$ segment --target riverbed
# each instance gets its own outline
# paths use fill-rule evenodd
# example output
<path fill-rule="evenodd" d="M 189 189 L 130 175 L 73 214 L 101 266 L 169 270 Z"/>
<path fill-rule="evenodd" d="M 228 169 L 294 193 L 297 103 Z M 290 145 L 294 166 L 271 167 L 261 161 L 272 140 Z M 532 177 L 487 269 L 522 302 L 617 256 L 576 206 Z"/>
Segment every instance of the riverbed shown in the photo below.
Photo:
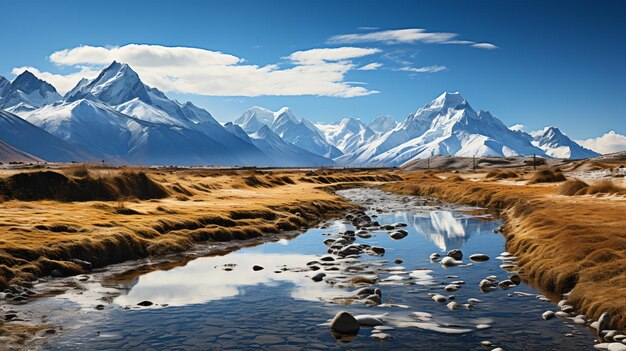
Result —
<path fill-rule="evenodd" d="M 223 254 L 111 273 L 97 279 L 89 275 L 71 278 L 75 287 L 61 294 L 40 298 L 27 305 L 44 313 L 46 322 L 63 328 L 42 340 L 42 348 L 54 350 L 157 350 L 260 349 L 293 350 L 357 349 L 489 350 L 500 347 L 506 350 L 592 350 L 594 336 L 588 328 L 574 324 L 571 318 L 542 319 L 542 313 L 548 310 L 558 311 L 558 307 L 539 291 L 523 282 L 509 287 L 498 283 L 516 276 L 515 258 L 506 253 L 504 236 L 497 232 L 501 222 L 479 209 L 442 204 L 429 199 L 395 195 L 375 189 L 348 189 L 337 193 L 363 207 L 367 216 L 378 225 L 361 231 L 354 226 L 354 216 L 328 221 L 295 237 L 244 248 Z M 338 337 L 330 332 L 329 322 L 341 310 L 356 316 L 369 315 L 383 324 L 375 327 L 362 326 L 355 337 Z M 354 238 L 353 244 L 363 244 L 361 252 L 343 255 L 327 244 L 344 237 Z M 369 286 L 380 289 L 380 302 L 355 295 L 355 290 Z M 443 266 L 440 259 L 453 249 L 461 250 L 463 256 L 450 266 Z M 473 261 L 468 258 L 475 254 L 484 254 L 489 260 Z M 494 284 L 482 289 L 478 284 L 488 277 Z"/>

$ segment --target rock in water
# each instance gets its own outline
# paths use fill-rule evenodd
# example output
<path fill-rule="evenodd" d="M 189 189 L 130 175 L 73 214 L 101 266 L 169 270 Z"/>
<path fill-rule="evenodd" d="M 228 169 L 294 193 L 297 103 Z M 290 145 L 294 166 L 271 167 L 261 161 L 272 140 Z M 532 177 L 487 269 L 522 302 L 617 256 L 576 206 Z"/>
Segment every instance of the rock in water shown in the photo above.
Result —
<path fill-rule="evenodd" d="M 358 315 L 354 317 L 358 322 L 360 326 L 371 327 L 380 326 L 384 324 L 382 320 L 378 317 L 373 315 Z"/>
<path fill-rule="evenodd" d="M 322 272 L 321 272 L 310 278 L 314 281 L 317 282 L 321 282 L 326 275 L 326 274 Z"/>
<path fill-rule="evenodd" d="M 264 268 L 258 265 L 255 265 L 251 268 L 255 271 L 259 271 L 264 269 Z"/>
<path fill-rule="evenodd" d="M 454 249 L 454 250 L 449 251 L 447 255 L 449 257 L 451 257 L 458 261 L 458 260 L 462 260 L 463 256 L 463 255 L 462 251 L 458 249 Z"/>
<path fill-rule="evenodd" d="M 483 262 L 489 260 L 489 256 L 488 256 L 485 254 L 474 254 L 469 257 L 470 259 L 471 260 L 477 262 Z"/>
<path fill-rule="evenodd" d="M 461 262 L 457 260 L 452 257 L 446 256 L 448 257 L 444 257 L 441 261 L 441 264 L 445 266 L 455 266 L 460 264 Z"/>
<path fill-rule="evenodd" d="M 149 306 L 153 305 L 153 302 L 149 301 L 141 301 L 143 302 L 139 302 L 137 305 L 146 307 Z"/>
<path fill-rule="evenodd" d="M 343 311 L 337 313 L 330 323 L 331 330 L 340 334 L 347 335 L 356 335 L 360 329 L 359 323 L 354 316 L 347 312 Z"/>
<path fill-rule="evenodd" d="M 547 311 L 542 314 L 542 318 L 545 320 L 549 320 L 555 317 L 555 313 L 552 311 Z"/>
<path fill-rule="evenodd" d="M 598 320 L 598 331 L 607 330 L 609 327 L 609 325 L 611 318 L 610 314 L 608 312 L 604 312 L 600 317 Z"/>

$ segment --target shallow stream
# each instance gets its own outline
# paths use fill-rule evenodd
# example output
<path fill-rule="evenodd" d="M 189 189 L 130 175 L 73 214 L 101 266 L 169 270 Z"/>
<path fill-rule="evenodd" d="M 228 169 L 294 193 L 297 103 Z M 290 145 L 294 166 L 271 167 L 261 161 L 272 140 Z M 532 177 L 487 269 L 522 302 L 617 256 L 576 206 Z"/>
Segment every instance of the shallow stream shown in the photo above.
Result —
<path fill-rule="evenodd" d="M 498 347 L 508 350 L 592 350 L 594 335 L 586 328 L 575 325 L 570 318 L 542 320 L 542 312 L 557 309 L 553 302 L 541 297 L 541 293 L 525 283 L 506 289 L 496 287 L 486 292 L 479 289 L 479 282 L 489 276 L 496 276 L 499 281 L 506 280 L 512 274 L 499 266 L 515 262 L 500 255 L 504 251 L 504 237 L 493 231 L 502 223 L 472 209 L 432 204 L 420 198 L 394 195 L 373 189 L 339 190 L 340 195 L 365 207 L 367 214 L 381 225 L 406 224 L 407 236 L 397 241 L 388 234 L 397 230 L 369 230 L 354 242 L 385 248 L 384 256 L 370 255 L 370 251 L 345 258 L 334 256 L 334 261 L 320 261 L 320 257 L 327 254 L 328 247 L 323 241 L 355 228 L 345 219 L 329 221 L 294 238 L 241 249 L 222 256 L 201 257 L 182 264 L 128 273 L 107 279 L 106 284 L 90 284 L 80 293 L 72 292 L 40 299 L 31 306 L 66 311 L 57 315 L 50 310 L 49 323 L 63 326 L 64 330 L 46 341 L 44 348 L 58 350 L 197 350 L 222 349 L 318 350 L 335 349 L 489 350 Z M 355 338 L 338 340 L 331 334 L 328 321 L 341 310 L 357 315 L 374 315 L 385 323 L 383 328 L 362 327 Z M 362 279 L 377 279 L 373 286 L 382 289 L 381 305 L 371 306 L 364 300 L 351 298 Z M 454 248 L 463 252 L 462 264 L 446 268 L 428 257 L 434 252 L 444 256 Z M 488 255 L 489 261 L 472 262 L 468 256 L 478 253 Z M 450 292 L 443 289 L 453 282 L 458 282 L 458 290 Z M 327 275 L 317 283 L 310 278 L 322 271 Z M 446 302 L 433 301 L 433 294 L 444 294 Z M 320 270 L 312 271 L 310 261 L 316 261 Z M 458 309 L 449 309 L 448 303 L 458 301 Z M 137 303 L 148 301 L 153 305 L 142 307 Z M 380 333 L 389 335 L 382 338 L 371 337 Z M 255 264 L 264 269 L 254 271 Z"/>

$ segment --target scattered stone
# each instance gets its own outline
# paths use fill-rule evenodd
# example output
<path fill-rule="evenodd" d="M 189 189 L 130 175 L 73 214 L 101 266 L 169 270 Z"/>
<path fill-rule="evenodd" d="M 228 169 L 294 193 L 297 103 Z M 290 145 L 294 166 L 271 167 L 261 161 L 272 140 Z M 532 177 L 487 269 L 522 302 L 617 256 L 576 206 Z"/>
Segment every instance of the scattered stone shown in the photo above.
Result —
<path fill-rule="evenodd" d="M 469 257 L 470 259 L 471 260 L 477 262 L 483 262 L 489 260 L 489 256 L 488 256 L 484 254 L 474 254 Z"/>
<path fill-rule="evenodd" d="M 608 329 L 611 317 L 609 313 L 608 312 L 604 312 L 600 317 L 598 320 L 598 330 L 600 331 Z"/>
<path fill-rule="evenodd" d="M 442 303 L 446 302 L 448 300 L 444 295 L 438 294 L 436 294 L 432 296 L 432 299 L 437 302 Z"/>
<path fill-rule="evenodd" d="M 331 330 L 344 335 L 356 335 L 360 329 L 359 323 L 354 316 L 347 312 L 342 311 L 337 313 L 330 323 Z"/>
<path fill-rule="evenodd" d="M 489 341 L 481 341 L 481 345 L 488 347 L 493 346 L 493 343 Z"/>
<path fill-rule="evenodd" d="M 378 255 L 384 255 L 385 251 L 385 249 L 381 247 L 373 246 L 369 249 L 373 252 Z"/>
<path fill-rule="evenodd" d="M 440 258 L 440 254 L 438 253 L 432 253 L 430 256 L 430 260 L 434 261 L 435 260 L 439 259 Z"/>
<path fill-rule="evenodd" d="M 312 277 L 311 278 L 313 281 L 318 282 L 322 281 L 326 274 L 322 272 L 321 272 L 319 273 L 318 273 Z"/>
<path fill-rule="evenodd" d="M 512 287 L 516 285 L 510 280 L 505 280 L 500 282 L 499 282 L 498 286 L 502 289 L 510 289 L 508 288 Z"/>
<path fill-rule="evenodd" d="M 587 321 L 586 318 L 586 316 L 582 315 L 577 315 L 573 320 L 574 323 L 580 325 L 585 325 Z"/>
<path fill-rule="evenodd" d="M 259 271 L 264 269 L 264 267 L 257 265 L 255 265 L 251 268 L 255 271 Z"/>
<path fill-rule="evenodd" d="M 358 322 L 360 326 L 369 327 L 381 326 L 385 323 L 377 316 L 371 315 L 358 315 L 354 317 Z"/>
<path fill-rule="evenodd" d="M 145 300 L 147 301 L 142 301 L 136 304 L 139 306 L 141 306 L 145 307 L 153 305 L 153 302 L 149 301 Z"/>
<path fill-rule="evenodd" d="M 463 263 L 449 256 L 445 256 L 441 261 L 441 264 L 444 266 L 450 267 L 452 266 L 456 266 Z"/>
<path fill-rule="evenodd" d="M 480 324 L 476 325 L 476 327 L 478 330 L 490 329 L 491 327 L 491 325 L 485 324 Z"/>
<path fill-rule="evenodd" d="M 105 306 L 101 304 L 99 304 L 95 306 L 95 309 L 98 310 L 104 310 Z"/>
<path fill-rule="evenodd" d="M 549 311 L 545 311 L 542 315 L 542 318 L 545 320 L 549 320 L 555 317 L 555 313 L 553 311 L 547 310 Z"/>
<path fill-rule="evenodd" d="M 392 338 L 392 336 L 391 335 L 386 333 L 379 332 L 377 333 L 371 334 L 371 337 L 375 339 L 386 340 Z"/>
<path fill-rule="evenodd" d="M 399 264 L 403 263 L 403 260 L 399 258 L 398 258 L 394 260 L 394 263 Z"/>
<path fill-rule="evenodd" d="M 325 255 L 325 256 L 320 257 L 320 261 L 329 262 L 335 261 L 335 258 L 329 255 Z"/>
<path fill-rule="evenodd" d="M 516 285 L 517 285 L 521 284 L 522 280 L 520 276 L 518 274 L 514 274 L 510 276 L 509 279 L 510 280 Z"/>
<path fill-rule="evenodd" d="M 409 234 L 405 232 L 403 232 L 397 231 L 390 234 L 389 235 L 392 239 L 396 240 L 400 240 L 404 238 Z"/>
<path fill-rule="evenodd" d="M 453 301 L 449 303 L 448 302 L 447 307 L 448 309 L 453 311 L 458 309 L 461 305 L 455 301 Z"/>
<path fill-rule="evenodd" d="M 458 261 L 462 260 L 463 256 L 463 254 L 461 250 L 457 249 L 450 250 L 447 254 L 448 257 L 452 257 L 453 259 Z"/>
<path fill-rule="evenodd" d="M 458 290 L 459 290 L 460 286 L 455 284 L 451 284 L 444 287 L 444 291 L 445 290 L 449 292 L 454 292 Z"/>
<path fill-rule="evenodd" d="M 608 346 L 608 350 L 611 351 L 626 351 L 626 344 L 621 343 L 617 342 L 613 342 L 615 343 L 610 343 Z"/>

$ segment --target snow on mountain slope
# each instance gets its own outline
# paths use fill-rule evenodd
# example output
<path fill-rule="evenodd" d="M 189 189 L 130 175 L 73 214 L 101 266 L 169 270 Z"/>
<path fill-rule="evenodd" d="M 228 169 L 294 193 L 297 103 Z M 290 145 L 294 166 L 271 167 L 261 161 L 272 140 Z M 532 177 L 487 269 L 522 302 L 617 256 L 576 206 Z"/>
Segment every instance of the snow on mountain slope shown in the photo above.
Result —
<path fill-rule="evenodd" d="M 320 131 L 310 122 L 304 119 L 299 121 L 296 119 L 289 109 L 282 109 L 277 115 L 272 125 L 271 130 L 282 138 L 283 140 L 315 154 L 332 159 L 342 155 L 342 152 L 334 146 L 327 142 L 321 131 Z"/>
<path fill-rule="evenodd" d="M 43 160 L 52 162 L 89 161 L 95 161 L 96 158 L 38 127 L 7 111 L 0 110 L 0 140 L 8 144 L 17 149 Z"/>
<path fill-rule="evenodd" d="M 556 127 L 550 126 L 536 133 L 531 133 L 534 139 L 532 144 L 544 150 L 548 156 L 559 158 L 579 159 L 595 157 L 601 154 L 583 147 L 578 144 L 565 135 Z"/>
<path fill-rule="evenodd" d="M 289 108 L 285 107 L 276 112 L 271 111 L 261 107 L 255 106 L 244 112 L 234 123 L 240 126 L 246 133 L 251 134 L 259 130 L 264 126 L 268 126 L 272 131 L 280 136 L 285 141 L 315 154 L 328 158 L 334 158 L 343 155 L 341 151 L 327 141 L 323 133 L 311 122 L 305 119 L 298 119 Z"/>
<path fill-rule="evenodd" d="M 264 126 L 271 126 L 276 118 L 277 113 L 264 108 L 258 106 L 254 106 L 243 113 L 239 118 L 234 121 L 234 123 L 240 126 L 246 133 L 250 134 L 254 133 Z"/>
<path fill-rule="evenodd" d="M 383 134 L 397 127 L 400 123 L 388 115 L 381 115 L 372 120 L 367 126 L 372 130 L 379 133 Z"/>
<path fill-rule="evenodd" d="M 327 158 L 308 151 L 284 140 L 278 135 L 271 130 L 268 126 L 264 125 L 257 132 L 250 135 L 252 142 L 260 149 L 264 151 L 270 158 L 278 160 L 280 166 L 299 167 L 313 167 L 332 166 L 337 165 L 333 161 Z"/>
<path fill-rule="evenodd" d="M 240 159 L 223 145 L 197 131 L 175 126 L 153 123 L 134 118 L 119 112 L 101 102 L 83 99 L 50 105 L 23 115 L 25 119 L 64 140 L 108 162 L 112 162 L 149 165 L 242 165 Z"/>
<path fill-rule="evenodd" d="M 340 121 L 329 124 L 316 124 L 315 126 L 324 134 L 326 139 L 330 144 L 335 146 L 344 153 L 350 153 L 378 136 L 378 134 L 360 121 L 360 120 L 353 118 L 345 118 Z"/>
<path fill-rule="evenodd" d="M 506 156 L 535 154 L 540 155 L 545 155 L 542 150 L 534 146 L 523 136 L 516 132 L 510 130 L 499 120 L 486 111 L 476 113 L 459 93 L 444 93 L 411 115 L 400 125 L 369 144 L 362 147 L 346 157 L 338 158 L 337 161 L 341 163 L 379 165 L 377 166 L 398 166 L 414 158 L 425 158 L 437 155 L 472 156 Z"/>
<path fill-rule="evenodd" d="M 37 78 L 30 71 L 25 71 L 19 75 L 7 86 L 0 90 L 3 90 L 0 108 L 13 112 L 32 110 L 39 107 L 61 100 L 61 97 L 53 86 L 46 82 Z"/>
<path fill-rule="evenodd" d="M 99 102 L 113 107 L 119 112 L 143 121 L 164 126 L 169 128 L 177 127 L 202 133 L 208 138 L 207 142 L 219 143 L 235 155 L 239 165 L 257 165 L 257 160 L 262 160 L 265 156 L 260 150 L 251 143 L 247 143 L 225 130 L 213 117 L 209 112 L 196 106 L 189 102 L 182 104 L 177 101 L 169 99 L 165 94 L 157 89 L 146 86 L 135 71 L 126 64 L 114 62 L 102 71 L 97 78 L 89 82 L 81 81 L 71 92 L 66 95 L 66 101 L 72 102 L 82 98 Z"/>
<path fill-rule="evenodd" d="M 29 163 L 32 162 L 42 162 L 43 160 L 35 156 L 31 155 L 8 144 L 0 140 L 0 162 L 4 163 L 17 162 Z"/>

